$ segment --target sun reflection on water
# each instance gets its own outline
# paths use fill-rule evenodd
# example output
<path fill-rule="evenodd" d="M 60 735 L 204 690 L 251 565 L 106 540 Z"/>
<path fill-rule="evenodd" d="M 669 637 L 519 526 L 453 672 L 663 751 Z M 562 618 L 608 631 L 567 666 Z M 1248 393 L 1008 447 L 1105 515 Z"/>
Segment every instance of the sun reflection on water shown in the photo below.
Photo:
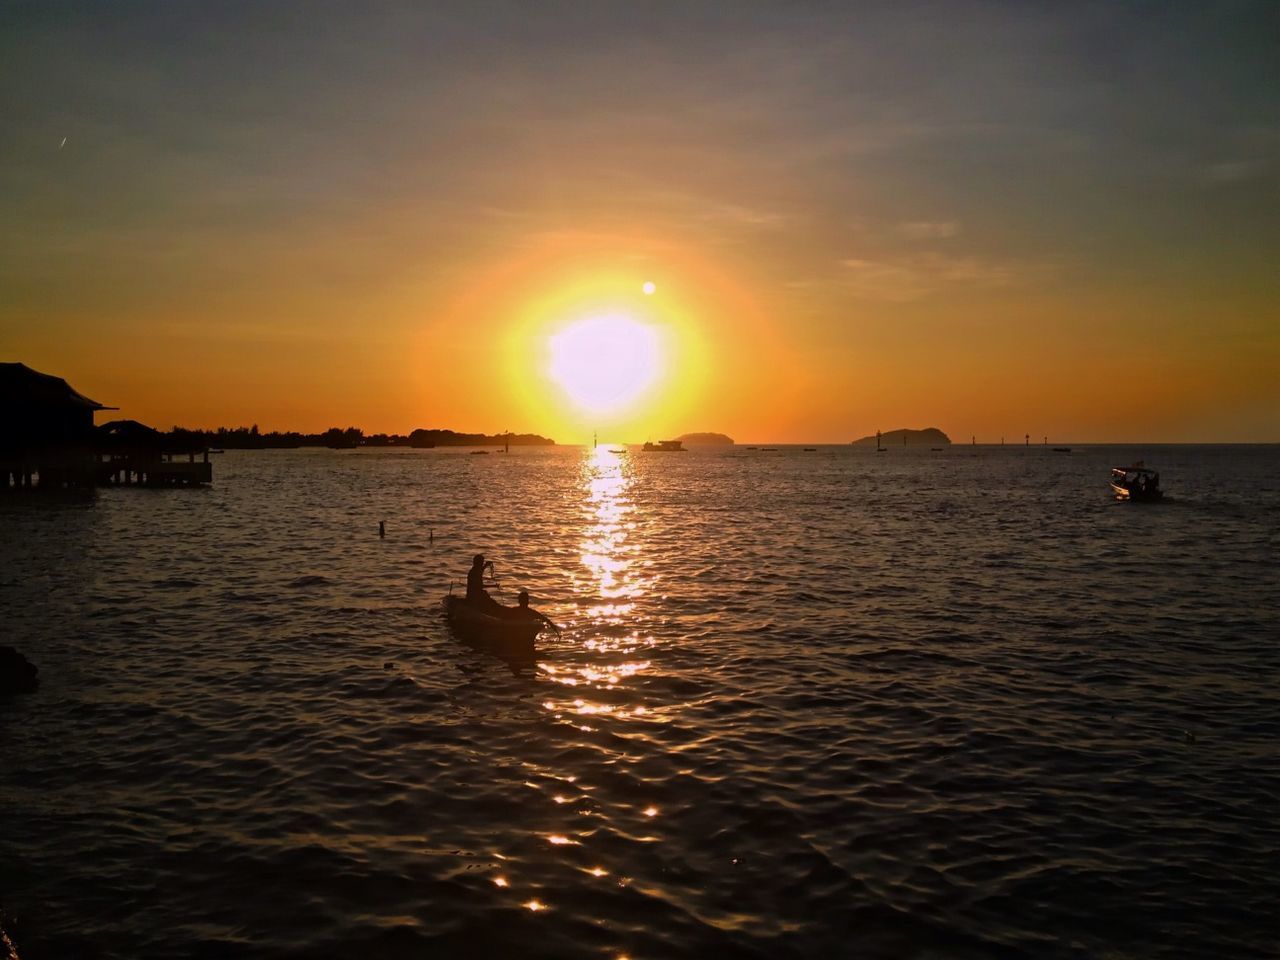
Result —
<path fill-rule="evenodd" d="M 575 641 L 539 664 L 538 678 L 544 683 L 538 702 L 545 714 L 573 742 L 600 745 L 600 734 L 623 734 L 618 725 L 647 725 L 664 721 L 664 711 L 646 708 L 639 676 L 651 668 L 654 640 L 647 634 L 640 612 L 651 585 L 640 556 L 639 523 L 632 494 L 633 474 L 629 454 L 602 448 L 587 451 L 581 464 L 582 518 L 574 591 L 579 603 L 566 635 Z M 634 798 L 628 797 L 620 810 L 610 810 L 593 785 L 564 770 L 527 761 L 527 786 L 534 789 L 557 814 L 533 833 L 556 860 L 594 881 L 611 876 L 624 888 L 629 882 L 619 864 L 602 863 L 592 841 L 601 824 L 634 816 Z M 656 805 L 644 806 L 644 822 L 651 825 L 660 819 Z M 533 912 L 549 908 L 543 901 L 529 900 L 521 905 Z M 637 845 L 658 842 L 659 836 L 630 836 Z M 625 758 L 616 754 L 611 763 Z"/>

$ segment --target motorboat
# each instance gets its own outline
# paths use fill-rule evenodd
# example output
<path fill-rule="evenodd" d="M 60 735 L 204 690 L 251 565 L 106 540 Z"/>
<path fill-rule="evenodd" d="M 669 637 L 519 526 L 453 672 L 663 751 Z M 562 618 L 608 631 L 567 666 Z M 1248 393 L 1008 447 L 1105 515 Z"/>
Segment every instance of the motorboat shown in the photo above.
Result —
<path fill-rule="evenodd" d="M 657 443 L 647 442 L 643 445 L 643 451 L 648 452 L 685 452 L 682 441 L 678 440 L 662 440 Z"/>
<path fill-rule="evenodd" d="M 1163 499 L 1163 492 L 1160 487 L 1160 478 L 1158 472 L 1145 467 L 1142 462 L 1129 466 L 1112 467 L 1110 485 L 1117 499 L 1138 502 L 1153 502 Z"/>
<path fill-rule="evenodd" d="M 457 636 L 464 640 L 506 656 L 533 656 L 537 636 L 545 624 L 542 617 L 527 609 L 473 604 L 463 597 L 450 594 L 442 599 L 445 617 Z"/>

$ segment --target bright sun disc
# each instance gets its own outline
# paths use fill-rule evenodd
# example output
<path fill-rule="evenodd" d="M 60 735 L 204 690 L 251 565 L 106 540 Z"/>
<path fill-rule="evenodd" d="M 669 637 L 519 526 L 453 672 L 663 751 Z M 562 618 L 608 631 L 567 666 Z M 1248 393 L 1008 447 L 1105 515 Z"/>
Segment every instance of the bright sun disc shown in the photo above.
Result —
<path fill-rule="evenodd" d="M 661 372 L 662 360 L 658 336 L 651 327 L 619 314 L 591 318 L 573 324 L 550 338 L 550 375 L 577 406 L 591 413 L 612 413 L 624 409 L 653 384 Z"/>

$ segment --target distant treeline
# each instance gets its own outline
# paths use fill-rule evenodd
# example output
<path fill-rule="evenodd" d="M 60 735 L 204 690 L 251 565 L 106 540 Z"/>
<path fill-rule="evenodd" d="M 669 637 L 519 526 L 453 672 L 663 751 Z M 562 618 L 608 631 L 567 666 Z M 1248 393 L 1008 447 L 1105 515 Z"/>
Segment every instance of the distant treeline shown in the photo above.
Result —
<path fill-rule="evenodd" d="M 339 448 L 402 446 L 424 448 L 439 446 L 540 445 L 554 445 L 553 440 L 535 434 L 494 434 L 460 433 L 445 429 L 417 429 L 406 435 L 378 433 L 366 436 L 361 429 L 332 427 L 322 433 L 274 432 L 262 433 L 256 424 L 249 427 L 222 427 L 212 430 L 192 430 L 176 427 L 167 435 L 171 446 L 182 449 L 205 447 L 228 449 L 270 449 L 315 446 Z"/>

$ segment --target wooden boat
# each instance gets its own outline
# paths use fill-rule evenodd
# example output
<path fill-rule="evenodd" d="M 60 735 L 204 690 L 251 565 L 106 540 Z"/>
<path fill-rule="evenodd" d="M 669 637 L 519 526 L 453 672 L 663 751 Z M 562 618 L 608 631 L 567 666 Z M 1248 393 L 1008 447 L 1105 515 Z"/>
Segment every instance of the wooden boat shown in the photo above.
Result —
<path fill-rule="evenodd" d="M 505 656 L 533 656 L 536 637 L 544 625 L 544 620 L 515 608 L 500 607 L 482 608 L 468 602 L 462 596 L 448 595 L 441 600 L 446 618 L 457 637 Z"/>
<path fill-rule="evenodd" d="M 651 442 L 646 442 L 643 446 L 643 451 L 648 452 L 685 452 L 682 442 L 679 440 L 663 440 L 655 444 Z"/>
<path fill-rule="evenodd" d="M 1163 499 L 1163 492 L 1160 488 L 1159 473 L 1146 467 L 1141 462 L 1127 467 L 1112 467 L 1110 485 L 1117 499 L 1135 502 L 1153 502 Z"/>

